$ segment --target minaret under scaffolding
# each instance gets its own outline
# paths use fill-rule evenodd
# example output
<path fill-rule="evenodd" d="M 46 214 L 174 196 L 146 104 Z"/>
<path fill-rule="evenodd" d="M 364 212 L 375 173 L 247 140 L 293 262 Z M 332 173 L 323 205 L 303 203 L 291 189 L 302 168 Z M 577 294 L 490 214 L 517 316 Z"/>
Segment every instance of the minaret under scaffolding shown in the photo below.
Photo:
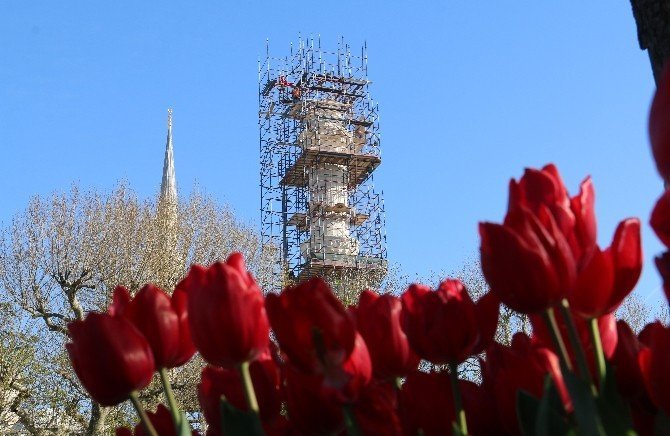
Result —
<path fill-rule="evenodd" d="M 159 201 L 160 203 L 173 204 L 177 204 L 177 191 L 174 161 L 174 157 L 172 137 L 172 108 L 168 109 L 167 128 L 167 136 L 165 153 L 163 170 Z"/>
<path fill-rule="evenodd" d="M 334 52 L 322 50 L 320 40 L 310 39 L 299 41 L 297 49 L 292 46 L 290 55 L 283 57 L 271 57 L 268 51 L 265 59 L 259 62 L 259 126 L 260 130 L 262 242 L 264 251 L 275 259 L 276 269 L 271 283 L 266 284 L 270 290 L 278 290 L 287 285 L 314 276 L 340 281 L 343 275 L 362 273 L 364 277 L 381 279 L 386 271 L 385 220 L 382 195 L 373 188 L 373 172 L 381 162 L 377 104 L 370 99 L 366 47 L 362 48 L 359 56 L 353 54 L 342 39 Z M 376 279 L 370 279 L 365 286 L 377 287 Z"/>

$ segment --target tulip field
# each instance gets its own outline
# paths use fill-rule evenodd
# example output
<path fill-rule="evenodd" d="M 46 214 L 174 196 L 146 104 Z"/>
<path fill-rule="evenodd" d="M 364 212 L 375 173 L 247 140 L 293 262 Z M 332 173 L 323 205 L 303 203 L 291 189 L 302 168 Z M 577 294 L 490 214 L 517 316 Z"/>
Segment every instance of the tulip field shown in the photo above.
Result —
<path fill-rule="evenodd" d="M 167 370 L 185 365 L 197 352 L 206 361 L 198 387 L 200 410 L 207 422 L 206 435 L 598 435 L 670 435 L 670 328 L 658 322 L 647 324 L 638 335 L 613 314 L 636 285 L 642 269 L 641 221 L 635 217 L 621 220 L 607 248 L 596 243 L 595 187 L 588 176 L 571 197 L 556 166 L 549 164 L 540 169 L 526 169 L 518 180 L 510 180 L 507 212 L 500 223 L 480 222 L 482 271 L 491 291 L 474 301 L 461 281 L 447 278 L 435 289 L 415 283 L 400 295 L 380 294 L 364 289 L 356 306 L 345 307 L 322 278 L 313 278 L 277 293 L 264 294 L 239 253 L 209 266 L 193 265 L 185 278 L 169 293 L 149 283 L 133 296 L 124 287 L 118 286 L 106 313 L 89 313 L 84 320 L 70 323 L 67 351 L 79 380 L 94 400 L 106 407 L 130 400 L 138 415 L 136 428 L 116 428 L 116 435 L 197 435 L 170 385 Z M 670 184 L 670 68 L 659 83 L 649 117 L 650 142 L 658 170 L 665 183 Z M 509 346 L 494 342 L 501 304 L 530 318 L 533 334 L 516 333 Z M 650 225 L 664 245 L 670 246 L 670 191 L 665 191 L 651 210 Z M 156 371 L 162 378 L 165 402 L 155 410 L 145 410 L 137 394 L 148 386 Z M 459 378 L 458 366 L 472 357 L 478 360 L 482 378 L 476 382 Z M 665 283 L 664 290 L 670 299 L 670 252 L 659 254 L 655 263 Z"/>

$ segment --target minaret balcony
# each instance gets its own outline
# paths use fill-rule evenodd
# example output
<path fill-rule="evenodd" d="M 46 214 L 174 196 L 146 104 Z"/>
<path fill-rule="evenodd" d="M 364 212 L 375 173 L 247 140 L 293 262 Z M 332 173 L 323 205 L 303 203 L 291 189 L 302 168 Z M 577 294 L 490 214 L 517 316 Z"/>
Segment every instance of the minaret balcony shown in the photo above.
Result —
<path fill-rule="evenodd" d="M 341 165 L 347 168 L 348 178 L 348 186 L 353 187 L 357 186 L 364 182 L 380 164 L 381 160 L 378 156 L 353 152 L 349 153 L 326 151 L 313 148 L 308 148 L 303 150 L 300 156 L 293 165 L 286 172 L 280 183 L 286 186 L 306 187 L 308 183 L 308 177 L 309 169 L 316 168 L 321 164 L 330 164 Z"/>

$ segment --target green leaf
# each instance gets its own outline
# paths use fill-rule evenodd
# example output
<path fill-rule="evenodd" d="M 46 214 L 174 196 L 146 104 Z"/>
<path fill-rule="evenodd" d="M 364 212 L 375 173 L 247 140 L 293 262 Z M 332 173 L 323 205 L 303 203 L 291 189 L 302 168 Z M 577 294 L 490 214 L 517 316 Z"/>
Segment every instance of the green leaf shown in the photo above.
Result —
<path fill-rule="evenodd" d="M 595 400 L 591 390 L 591 386 L 585 382 L 572 372 L 564 369 L 563 375 L 566 386 L 572 400 L 574 409 L 574 413 L 578 426 L 580 435 L 589 436 L 605 436 L 605 431 L 603 427 Z"/>
<path fill-rule="evenodd" d="M 538 400 L 523 390 L 519 390 L 517 393 L 516 410 L 517 408 L 517 418 L 519 423 L 519 427 L 523 435 L 529 436 L 535 434 L 536 419 L 540 405 Z"/>
<path fill-rule="evenodd" d="M 656 417 L 655 422 L 654 434 L 658 436 L 664 436 L 670 434 L 670 418 L 660 409 Z"/>
<path fill-rule="evenodd" d="M 561 399 L 550 376 L 548 374 L 545 379 L 543 396 L 540 400 L 535 423 L 535 435 L 540 436 L 562 436 L 570 433 L 570 429 L 567 420 Z"/>
<path fill-rule="evenodd" d="M 606 362 L 606 375 L 605 382 L 601 389 L 599 396 L 596 400 L 597 407 L 605 430 L 608 435 L 621 436 L 627 436 L 635 434 L 629 408 L 619 394 L 615 376 L 613 368 Z"/>
<path fill-rule="evenodd" d="M 252 411 L 241 411 L 235 407 L 222 396 L 221 403 L 221 413 L 223 433 L 229 436 L 245 436 L 247 435 L 260 436 L 264 435 L 259 415 Z"/>

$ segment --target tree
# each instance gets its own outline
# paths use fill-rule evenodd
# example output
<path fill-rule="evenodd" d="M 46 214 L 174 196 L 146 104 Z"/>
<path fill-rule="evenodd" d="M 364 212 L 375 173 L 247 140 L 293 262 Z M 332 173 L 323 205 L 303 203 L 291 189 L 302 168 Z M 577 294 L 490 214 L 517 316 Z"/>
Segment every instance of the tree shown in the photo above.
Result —
<path fill-rule="evenodd" d="M 212 198 L 196 191 L 186 201 L 175 203 L 141 200 L 123 183 L 108 194 L 92 191 L 83 193 L 75 185 L 68 192 L 33 198 L 24 212 L 16 216 L 0 235 L 0 288 L 6 302 L 8 314 L 15 322 L 27 322 L 34 347 L 25 349 L 34 364 L 25 366 L 23 377 L 30 382 L 30 388 L 13 397 L 14 415 L 31 434 L 55 434 L 72 433 L 99 434 L 127 422 L 132 415 L 125 404 L 114 408 L 104 408 L 92 402 L 78 382 L 64 351 L 68 336 L 67 323 L 84 317 L 88 311 L 106 309 L 115 285 L 124 285 L 134 293 L 151 281 L 170 293 L 192 264 L 208 264 L 226 257 L 233 251 L 242 251 L 249 267 L 262 281 L 271 267 L 261 254 L 259 237 L 252 228 L 236 219 L 230 208 L 218 205 Z M 200 361 L 172 373 L 173 384 L 186 408 L 197 408 L 195 385 L 199 377 Z M 143 394 L 148 403 L 160 401 L 162 390 L 157 386 Z M 10 335 L 0 346 L 17 348 L 22 338 Z"/>
<path fill-rule="evenodd" d="M 639 333 L 643 329 L 646 324 L 658 319 L 667 326 L 670 319 L 668 309 L 668 305 L 665 300 L 657 302 L 659 304 L 647 304 L 640 298 L 636 295 L 631 293 L 624 300 L 621 306 L 617 309 L 616 314 L 617 319 L 624 320 L 631 328 L 635 333 Z"/>
<path fill-rule="evenodd" d="M 11 305 L 6 302 L 0 302 L 0 432 L 7 433 L 16 425 L 19 420 L 15 408 L 22 400 L 28 390 L 28 375 L 26 370 L 35 358 L 35 350 L 33 338 L 22 329 L 15 321 L 12 311 Z"/>

